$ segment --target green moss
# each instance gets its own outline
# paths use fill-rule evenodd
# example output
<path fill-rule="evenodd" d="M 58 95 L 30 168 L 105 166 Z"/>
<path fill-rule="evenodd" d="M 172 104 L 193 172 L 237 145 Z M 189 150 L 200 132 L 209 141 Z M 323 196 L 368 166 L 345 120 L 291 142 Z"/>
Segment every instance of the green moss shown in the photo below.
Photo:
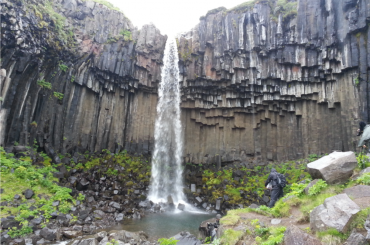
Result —
<path fill-rule="evenodd" d="M 209 16 L 207 15 L 215 14 L 222 11 L 225 11 L 228 10 L 224 7 L 219 7 L 208 11 L 205 17 Z"/>
<path fill-rule="evenodd" d="M 243 233 L 242 231 L 236 231 L 232 229 L 226 229 L 224 233 L 221 238 L 221 244 L 228 245 L 235 245 L 239 240 L 242 237 Z"/>
<path fill-rule="evenodd" d="M 327 230 L 322 232 L 317 232 L 316 234 L 319 239 L 325 244 L 340 244 L 346 240 L 348 239 L 349 234 L 344 234 L 340 232 L 333 228 L 331 228 Z"/>

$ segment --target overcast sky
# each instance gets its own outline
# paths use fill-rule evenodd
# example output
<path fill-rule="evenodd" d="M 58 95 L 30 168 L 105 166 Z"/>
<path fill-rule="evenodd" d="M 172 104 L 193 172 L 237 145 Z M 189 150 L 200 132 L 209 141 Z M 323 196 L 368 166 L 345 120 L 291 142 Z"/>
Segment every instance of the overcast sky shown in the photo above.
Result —
<path fill-rule="evenodd" d="M 207 13 L 207 11 L 222 6 L 226 7 L 228 9 L 250 0 L 107 0 L 121 9 L 126 16 L 132 21 L 133 25 L 138 27 L 139 29 L 145 24 L 153 23 L 156 27 L 160 29 L 162 34 L 166 34 L 173 37 L 177 33 L 189 31 L 199 22 L 199 18 Z"/>

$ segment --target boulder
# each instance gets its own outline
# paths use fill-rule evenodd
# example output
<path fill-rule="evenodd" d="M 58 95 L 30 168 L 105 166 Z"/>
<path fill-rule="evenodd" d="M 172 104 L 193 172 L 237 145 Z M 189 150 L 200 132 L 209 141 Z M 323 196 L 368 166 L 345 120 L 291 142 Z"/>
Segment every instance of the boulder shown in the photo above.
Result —
<path fill-rule="evenodd" d="M 319 180 L 320 179 L 316 179 L 312 181 L 311 181 L 304 190 L 305 194 L 308 195 L 309 193 L 309 189 L 316 184 Z"/>
<path fill-rule="evenodd" d="M 79 245 L 98 245 L 98 242 L 96 238 L 83 238 L 83 240 L 82 238 L 78 244 Z"/>
<path fill-rule="evenodd" d="M 115 220 L 118 222 L 122 221 L 124 218 L 124 214 L 123 213 L 119 213 L 116 217 Z"/>
<path fill-rule="evenodd" d="M 368 242 L 367 242 L 365 237 L 361 234 L 355 231 L 353 232 L 352 232 L 350 236 L 347 240 L 343 245 L 368 245 Z"/>
<path fill-rule="evenodd" d="M 340 194 L 335 196 L 327 198 L 324 202 L 324 204 L 320 205 L 313 210 L 310 214 L 310 224 L 311 230 L 315 232 L 319 231 L 323 231 L 329 228 L 334 228 L 343 233 L 347 232 L 349 225 L 354 217 L 354 215 L 360 211 L 360 207 L 354 202 L 349 198 L 347 194 Z"/>
<path fill-rule="evenodd" d="M 31 199 L 34 194 L 34 192 L 30 189 L 28 189 L 24 191 L 25 198 L 27 199 Z"/>
<path fill-rule="evenodd" d="M 364 208 L 366 208 L 370 206 L 370 186 L 366 185 L 358 185 L 353 187 L 347 188 L 343 191 L 359 206 L 363 209 Z"/>
<path fill-rule="evenodd" d="M 57 236 L 57 229 L 50 229 L 46 227 L 44 228 L 40 231 L 40 236 L 45 239 L 51 241 L 56 240 Z"/>
<path fill-rule="evenodd" d="M 370 241 L 370 213 L 367 217 L 366 221 L 365 222 L 364 226 L 367 231 L 366 239 L 369 243 Z"/>
<path fill-rule="evenodd" d="M 272 219 L 271 222 L 272 225 L 277 225 L 281 223 L 281 219 Z"/>
<path fill-rule="evenodd" d="M 195 237 L 195 236 L 188 232 L 181 232 L 172 237 L 176 240 L 178 240 L 177 245 L 199 245 L 203 243 Z"/>
<path fill-rule="evenodd" d="M 359 177 L 360 176 L 365 173 L 370 173 L 370 167 L 368 167 L 364 169 L 359 173 Z"/>
<path fill-rule="evenodd" d="M 180 203 L 179 203 L 177 208 L 182 211 L 184 211 L 185 207 L 185 205 Z"/>
<path fill-rule="evenodd" d="M 344 183 L 352 176 L 354 168 L 358 167 L 357 166 L 357 161 L 354 152 L 334 152 L 317 160 L 308 164 L 307 167 L 308 171 L 312 177 L 312 178 L 317 179 L 324 179 L 327 183 L 331 184 Z"/>
<path fill-rule="evenodd" d="M 296 226 L 292 225 L 286 229 L 284 236 L 284 244 L 287 245 L 321 245 L 322 243 L 316 238 L 304 232 Z"/>

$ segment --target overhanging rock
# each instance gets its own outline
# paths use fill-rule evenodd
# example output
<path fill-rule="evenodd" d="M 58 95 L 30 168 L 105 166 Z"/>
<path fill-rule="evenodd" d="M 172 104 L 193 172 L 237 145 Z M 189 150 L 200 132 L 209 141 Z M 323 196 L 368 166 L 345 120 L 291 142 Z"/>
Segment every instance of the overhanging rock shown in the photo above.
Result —
<path fill-rule="evenodd" d="M 354 152 L 334 152 L 317 160 L 308 164 L 307 167 L 309 172 L 313 179 L 324 179 L 327 183 L 332 184 L 343 183 L 347 181 L 353 173 L 353 169 L 357 166 L 357 161 Z"/>

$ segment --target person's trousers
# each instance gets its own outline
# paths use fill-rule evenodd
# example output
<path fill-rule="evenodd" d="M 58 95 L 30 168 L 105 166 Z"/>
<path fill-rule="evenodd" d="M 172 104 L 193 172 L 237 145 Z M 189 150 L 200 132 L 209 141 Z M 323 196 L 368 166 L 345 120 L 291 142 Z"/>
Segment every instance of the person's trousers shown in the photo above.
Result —
<path fill-rule="evenodd" d="M 271 197 L 270 201 L 268 205 L 268 207 L 272 208 L 280 197 L 282 196 L 282 190 L 279 189 L 281 188 L 276 187 L 274 188 L 272 188 L 271 193 Z"/>

